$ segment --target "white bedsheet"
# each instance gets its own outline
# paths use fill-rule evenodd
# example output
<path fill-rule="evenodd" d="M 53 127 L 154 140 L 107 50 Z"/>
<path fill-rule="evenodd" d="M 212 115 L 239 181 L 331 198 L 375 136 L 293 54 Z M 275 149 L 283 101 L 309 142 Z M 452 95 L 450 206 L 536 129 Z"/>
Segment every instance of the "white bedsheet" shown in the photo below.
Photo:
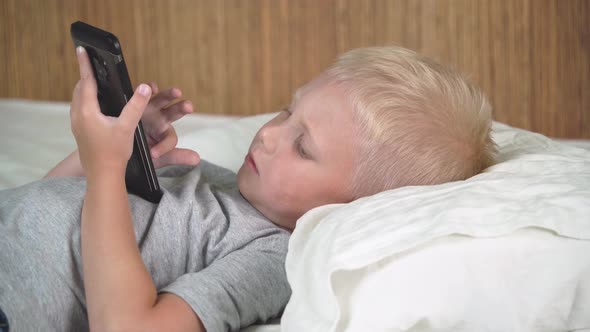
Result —
<path fill-rule="evenodd" d="M 21 185 L 40 178 L 52 167 L 75 148 L 75 142 L 70 131 L 68 103 L 40 102 L 25 100 L 7 99 L 0 101 L 0 189 Z M 179 136 L 179 146 L 193 148 L 201 154 L 202 158 L 229 168 L 235 171 L 241 162 L 252 137 L 260 125 L 274 114 L 266 114 L 238 119 L 234 117 L 203 115 L 191 115 L 178 122 L 175 126 Z M 325 222 L 323 217 L 317 217 L 324 211 L 326 215 L 336 210 L 328 205 L 325 210 L 319 209 L 312 212 L 303 223 L 299 233 L 316 229 L 312 224 L 320 219 Z M 293 244 L 302 247 L 301 252 L 290 252 L 292 264 L 297 264 L 296 257 L 309 265 L 317 255 L 312 251 L 305 255 L 304 242 L 298 241 Z M 268 332 L 281 331 L 277 321 L 270 324 L 246 328 L 246 332 Z M 427 250 L 417 250 L 411 263 L 433 261 Z M 559 140 L 566 144 L 590 150 L 590 140 Z M 305 238 L 310 245 L 316 243 L 324 247 L 330 243 L 322 240 L 314 239 L 313 235 L 299 236 L 295 235 L 296 240 Z M 360 294 L 348 293 L 348 296 L 356 298 L 359 305 L 365 300 L 368 305 L 372 299 L 363 297 L 367 292 Z M 312 323 L 313 315 L 295 316 L 290 319 L 301 318 L 307 324 Z M 354 316 L 350 315 L 350 321 L 346 323 L 350 327 L 361 322 Z M 348 250 L 339 255 L 331 256 L 321 255 L 321 259 L 336 259 L 345 255 Z M 337 224 L 328 220 L 322 228 L 327 229 Z M 321 290 L 314 294 L 304 289 L 312 297 L 320 296 L 326 289 Z M 350 217 L 354 215 L 354 205 L 347 210 L 343 209 L 341 214 L 351 209 Z M 299 323 L 295 321 L 290 330 L 295 330 Z M 385 314 L 377 317 L 387 319 L 391 315 Z M 304 312 L 312 307 L 299 307 Z M 376 285 L 379 279 L 371 279 Z M 391 266 L 392 270 L 402 265 Z M 321 300 L 310 305 L 319 305 Z M 350 307 L 350 313 L 357 312 Z M 291 272 L 290 279 L 296 275 Z M 388 281 L 381 279 L 381 284 Z M 285 319 L 285 326 L 290 320 Z M 389 292 L 398 291 L 392 288 Z M 352 253 L 351 257 L 358 256 Z M 347 296 L 346 292 L 340 295 Z"/>

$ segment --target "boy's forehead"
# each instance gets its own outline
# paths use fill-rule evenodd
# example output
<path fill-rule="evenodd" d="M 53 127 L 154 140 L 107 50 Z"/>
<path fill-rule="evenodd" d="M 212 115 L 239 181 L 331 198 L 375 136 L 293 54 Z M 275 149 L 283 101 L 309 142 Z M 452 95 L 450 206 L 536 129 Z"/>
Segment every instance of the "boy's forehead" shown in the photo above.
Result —
<path fill-rule="evenodd" d="M 341 85 L 329 80 L 315 80 L 297 90 L 293 97 L 293 111 L 296 107 L 301 119 L 311 136 L 313 135 L 319 146 L 324 147 L 331 145 L 336 141 L 353 143 L 357 139 L 353 134 L 352 103 L 350 103 L 345 90 Z"/>
<path fill-rule="evenodd" d="M 291 103 L 291 108 L 295 106 L 305 94 L 307 94 L 312 91 L 327 84 L 331 81 L 326 74 L 321 74 L 313 80 L 304 85 L 300 87 L 293 93 Z"/>

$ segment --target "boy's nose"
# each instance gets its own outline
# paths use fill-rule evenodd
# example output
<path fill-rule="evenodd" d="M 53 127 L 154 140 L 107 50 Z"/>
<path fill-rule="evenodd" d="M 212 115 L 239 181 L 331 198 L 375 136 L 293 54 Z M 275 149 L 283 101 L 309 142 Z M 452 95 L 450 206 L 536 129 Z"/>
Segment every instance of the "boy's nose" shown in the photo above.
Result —
<path fill-rule="evenodd" d="M 271 155 L 275 153 L 277 148 L 280 132 L 280 126 L 267 126 L 261 130 L 259 135 L 263 148 L 264 152 Z"/>

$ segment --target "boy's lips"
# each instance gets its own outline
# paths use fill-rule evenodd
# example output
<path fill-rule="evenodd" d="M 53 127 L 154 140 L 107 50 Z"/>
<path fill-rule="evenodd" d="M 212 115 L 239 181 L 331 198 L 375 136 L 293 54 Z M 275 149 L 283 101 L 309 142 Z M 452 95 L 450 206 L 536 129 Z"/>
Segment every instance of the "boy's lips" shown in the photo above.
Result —
<path fill-rule="evenodd" d="M 255 174 L 259 174 L 256 164 L 253 159 L 251 153 L 248 153 L 245 158 L 245 162 L 257 173 Z"/>

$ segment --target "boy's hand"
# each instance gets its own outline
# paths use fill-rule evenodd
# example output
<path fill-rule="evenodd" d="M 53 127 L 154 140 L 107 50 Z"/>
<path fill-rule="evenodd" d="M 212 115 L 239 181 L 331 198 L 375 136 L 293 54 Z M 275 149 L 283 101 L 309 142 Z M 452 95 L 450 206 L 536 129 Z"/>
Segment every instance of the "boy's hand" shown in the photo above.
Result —
<path fill-rule="evenodd" d="M 193 112 L 193 104 L 187 100 L 173 102 L 181 97 L 182 93 L 180 89 L 174 87 L 160 92 L 156 83 L 149 83 L 152 90 L 152 96 L 142 117 L 142 124 L 147 137 L 148 143 L 155 167 L 157 168 L 169 165 L 195 165 L 199 163 L 200 157 L 197 152 L 187 149 L 176 148 L 178 138 L 174 129 L 172 123 L 186 115 Z"/>
<path fill-rule="evenodd" d="M 127 163 L 131 156 L 133 148 L 134 131 L 148 103 L 152 88 L 145 84 L 141 84 L 122 111 L 119 117 L 106 116 L 101 113 L 97 97 L 97 87 L 88 55 L 82 47 L 78 47 L 76 52 L 80 70 L 80 79 L 74 89 L 70 112 L 71 122 L 71 128 L 78 146 L 81 163 L 88 177 L 103 172 L 119 172 L 124 175 Z"/>

